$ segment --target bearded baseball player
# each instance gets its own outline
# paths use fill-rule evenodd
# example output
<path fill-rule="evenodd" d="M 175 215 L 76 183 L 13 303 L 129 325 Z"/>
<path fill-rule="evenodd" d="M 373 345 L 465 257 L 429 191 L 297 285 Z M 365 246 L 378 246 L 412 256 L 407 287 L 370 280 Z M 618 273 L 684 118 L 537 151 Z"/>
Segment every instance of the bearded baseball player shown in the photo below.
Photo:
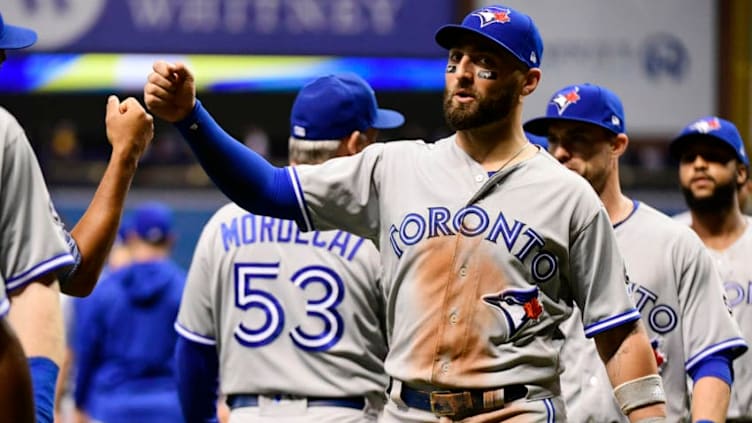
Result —
<path fill-rule="evenodd" d="M 605 87 L 588 84 L 566 86 L 552 95 L 544 116 L 525 123 L 524 130 L 548 137 L 550 153 L 566 167 L 587 179 L 601 199 L 613 225 L 619 248 L 624 257 L 629 278 L 628 288 L 638 309 L 651 340 L 667 396 L 667 420 L 673 422 L 721 422 L 725 419 L 732 377 L 732 361 L 746 350 L 747 346 L 724 301 L 722 283 L 711 258 L 698 238 L 690 229 L 647 205 L 627 197 L 621 192 L 618 160 L 628 147 L 624 109 L 617 95 Z M 576 422 L 619 422 L 625 420 L 608 387 L 608 376 L 603 370 L 592 365 L 599 355 L 592 341 L 582 336 L 582 326 L 578 318 L 569 318 L 562 327 L 565 337 L 562 358 L 565 370 L 562 376 L 562 388 L 570 419 Z M 693 387 L 690 393 L 686 381 L 688 376 L 693 380 Z"/>
<path fill-rule="evenodd" d="M 215 414 L 217 366 L 222 394 L 227 397 L 232 422 L 353 422 L 375 421 L 377 410 L 383 407 L 383 393 L 389 381 L 382 366 L 388 349 L 383 324 L 385 314 L 379 252 L 370 240 L 339 230 L 302 233 L 293 221 L 254 215 L 231 203 L 220 209 L 206 225 L 197 245 L 175 327 L 180 335 L 177 351 L 181 405 L 188 422 L 208 422 Z M 292 165 L 317 164 L 334 157 L 353 155 L 375 140 L 379 129 L 398 127 L 405 121 L 401 113 L 377 108 L 374 93 L 366 81 L 353 74 L 322 76 L 300 89 L 291 112 L 290 161 Z"/>
<path fill-rule="evenodd" d="M 740 188 L 747 183 L 749 162 L 742 138 L 734 124 L 726 120 L 713 116 L 707 116 L 689 124 L 670 144 L 670 152 L 679 162 L 679 177 L 680 185 L 691 215 L 691 227 L 701 238 L 714 260 L 724 283 L 728 303 L 746 339 L 752 339 L 752 278 L 752 263 L 749 259 L 749 253 L 752 249 L 752 218 L 741 213 L 738 198 Z M 739 382 L 732 386 L 727 422 L 752 422 L 752 391 L 748 382 L 752 377 L 752 356 L 748 353 L 734 361 L 733 375 Z"/>
<path fill-rule="evenodd" d="M 341 229 L 375 241 L 380 248 L 387 307 L 389 349 L 384 368 L 392 380 L 382 422 L 514 421 L 537 422 L 565 421 L 565 409 L 559 393 L 557 328 L 577 304 L 583 311 L 585 334 L 595 339 L 621 405 L 632 420 L 662 421 L 665 398 L 646 332 L 626 291 L 624 264 L 618 252 L 610 222 L 596 195 L 583 179 L 569 171 L 526 139 L 521 121 L 523 99 L 534 91 L 541 77 L 542 40 L 532 18 L 509 7 L 493 6 L 473 11 L 458 25 L 444 25 L 436 34 L 437 43 L 448 50 L 444 115 L 457 134 L 430 144 L 420 140 L 371 145 L 359 154 L 321 164 L 275 168 L 224 133 L 195 97 L 193 76 L 183 65 L 157 62 L 145 88 L 146 104 L 156 115 L 176 123 L 204 167 L 225 193 L 247 211 L 295 220 L 302 230 Z"/>

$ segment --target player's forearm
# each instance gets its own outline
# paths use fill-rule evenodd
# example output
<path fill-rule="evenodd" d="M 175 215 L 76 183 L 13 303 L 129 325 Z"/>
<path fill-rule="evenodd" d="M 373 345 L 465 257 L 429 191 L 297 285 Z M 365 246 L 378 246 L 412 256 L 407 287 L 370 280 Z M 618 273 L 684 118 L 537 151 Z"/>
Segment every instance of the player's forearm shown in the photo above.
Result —
<path fill-rule="evenodd" d="M 127 152 L 113 152 L 105 172 L 88 208 L 71 232 L 81 253 L 81 261 L 77 269 L 61 286 L 64 293 L 81 297 L 89 295 L 95 286 L 116 236 L 126 198 L 137 167 L 138 158 Z"/>
<path fill-rule="evenodd" d="M 200 164 L 212 180 L 229 199 L 252 213 L 299 221 L 303 220 L 294 190 L 286 169 L 273 167 L 269 162 L 224 131 L 203 107 L 197 100 L 194 109 L 186 119 L 175 124 L 190 146 Z"/>
<path fill-rule="evenodd" d="M 610 381 L 615 388 L 648 376 L 657 375 L 657 368 L 652 349 L 643 326 L 639 320 L 630 324 L 626 324 L 603 333 L 596 336 L 596 343 L 600 355 L 605 364 Z M 639 406 L 626 413 L 631 422 L 636 422 L 653 416 L 665 416 L 665 401 L 654 401 L 654 402 Z M 647 394 L 646 391 L 639 395 Z"/>
<path fill-rule="evenodd" d="M 693 387 L 692 402 L 692 421 L 707 420 L 714 422 L 725 422 L 730 396 L 730 386 L 724 381 L 715 377 L 703 377 L 698 380 Z"/>

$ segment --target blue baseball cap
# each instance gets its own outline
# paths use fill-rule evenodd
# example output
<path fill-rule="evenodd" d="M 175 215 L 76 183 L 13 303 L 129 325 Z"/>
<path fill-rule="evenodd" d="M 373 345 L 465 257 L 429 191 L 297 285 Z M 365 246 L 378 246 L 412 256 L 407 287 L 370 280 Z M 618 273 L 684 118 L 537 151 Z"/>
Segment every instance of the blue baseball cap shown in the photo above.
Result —
<path fill-rule="evenodd" d="M 171 208 L 160 202 L 147 202 L 141 204 L 134 209 L 128 224 L 129 230 L 135 233 L 142 239 L 150 243 L 158 243 L 167 239 L 172 234 L 173 218 L 173 214 Z"/>
<path fill-rule="evenodd" d="M 400 127 L 404 122 L 404 116 L 397 111 L 378 108 L 374 91 L 368 83 L 356 74 L 346 73 L 321 77 L 305 85 L 298 94 L 293 104 L 290 123 L 292 137 L 309 140 L 335 140 L 349 135 L 354 131 L 364 131 L 369 128 L 386 129 Z"/>
<path fill-rule="evenodd" d="M 525 130 L 536 135 L 547 135 L 549 125 L 555 121 L 572 121 L 588 123 L 602 127 L 615 134 L 625 133 L 625 122 L 623 106 L 618 96 L 607 88 L 586 83 L 578 85 L 570 85 L 556 92 L 548 103 L 545 116 L 533 119 L 524 124 Z"/>
<path fill-rule="evenodd" d="M 533 134 L 529 132 L 524 133 L 528 139 L 532 144 L 537 145 L 544 149 L 544 150 L 548 150 L 549 145 L 548 140 L 546 136 L 541 136 Z"/>
<path fill-rule="evenodd" d="M 30 29 L 22 27 L 5 24 L 1 14 L 0 15 L 0 49 L 8 49 L 9 50 L 26 48 L 32 45 L 36 42 L 37 38 L 36 32 Z"/>
<path fill-rule="evenodd" d="M 466 16 L 460 25 L 452 24 L 441 26 L 435 35 L 436 42 L 442 47 L 448 50 L 456 46 L 457 41 L 462 35 L 469 34 L 479 35 L 492 41 L 512 54 L 530 69 L 540 67 L 543 51 L 543 42 L 537 27 L 530 16 L 509 7 L 494 5 L 475 10 Z"/>
<path fill-rule="evenodd" d="M 742 138 L 736 126 L 730 121 L 713 116 L 707 116 L 693 122 L 684 128 L 678 136 L 671 141 L 669 148 L 670 152 L 673 157 L 678 158 L 681 154 L 682 147 L 690 141 L 695 139 L 716 140 L 723 142 L 733 149 L 736 155 L 737 159 L 745 165 L 749 167 L 749 161 Z"/>

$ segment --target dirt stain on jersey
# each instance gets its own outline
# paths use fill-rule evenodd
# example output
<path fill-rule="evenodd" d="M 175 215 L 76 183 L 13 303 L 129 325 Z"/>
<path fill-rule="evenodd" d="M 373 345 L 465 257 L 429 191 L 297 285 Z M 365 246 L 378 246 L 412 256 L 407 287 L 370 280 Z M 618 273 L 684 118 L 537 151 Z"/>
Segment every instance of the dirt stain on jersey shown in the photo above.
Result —
<path fill-rule="evenodd" d="M 434 238 L 422 243 L 421 248 L 426 248 L 417 264 L 415 283 L 418 295 L 422 302 L 419 306 L 430 316 L 418 330 L 414 342 L 414 365 L 420 370 L 420 374 L 431 374 L 431 379 L 428 383 L 444 386 L 468 387 L 485 385 L 483 380 L 493 368 L 493 345 L 489 337 L 498 321 L 492 310 L 480 299 L 484 295 L 501 291 L 507 287 L 507 280 L 498 257 L 494 255 L 493 246 L 479 237 L 454 236 Z"/>

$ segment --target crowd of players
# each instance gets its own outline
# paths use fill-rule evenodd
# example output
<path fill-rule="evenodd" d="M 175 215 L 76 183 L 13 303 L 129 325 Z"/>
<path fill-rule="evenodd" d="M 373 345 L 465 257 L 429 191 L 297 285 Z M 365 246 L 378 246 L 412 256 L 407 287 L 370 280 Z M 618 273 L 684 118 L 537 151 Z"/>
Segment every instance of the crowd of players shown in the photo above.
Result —
<path fill-rule="evenodd" d="M 222 130 L 197 99 L 192 72 L 180 63 L 156 62 L 143 92 L 147 110 L 178 128 L 213 181 L 234 202 L 218 210 L 204 228 L 187 275 L 169 260 L 171 212 L 159 204 L 144 204 L 120 225 L 124 200 L 138 160 L 154 134 L 151 116 L 133 99 L 108 101 L 107 128 L 117 175 L 106 174 L 87 214 L 102 213 L 107 219 L 82 219 L 69 235 L 57 221 L 36 162 L 18 123 L 4 112 L 0 127 L 6 152 L 3 161 L 3 279 L 5 286 L 0 397 L 6 421 L 53 421 L 55 382 L 64 360 L 62 318 L 57 292 L 89 296 L 107 253 L 127 251 L 126 263 L 112 262 L 91 296 L 74 301 L 74 324 L 68 334 L 77 422 L 206 422 L 327 421 L 442 422 L 455 421 L 752 422 L 752 392 L 742 383 L 752 370 L 749 354 L 752 265 L 743 257 L 752 246 L 752 232 L 739 204 L 747 188 L 749 159 L 734 123 L 711 115 L 689 123 L 669 144 L 689 213 L 682 220 L 670 218 L 621 192 L 618 161 L 628 147 L 627 115 L 618 96 L 606 87 L 582 83 L 556 90 L 541 117 L 521 123 L 522 99 L 534 91 L 541 77 L 542 41 L 531 18 L 509 7 L 491 6 L 470 13 L 460 25 L 444 25 L 435 40 L 448 50 L 444 114 L 456 134 L 441 140 L 376 143 L 379 129 L 399 127 L 405 120 L 399 112 L 379 108 L 372 88 L 357 75 L 324 76 L 301 88 L 290 114 L 290 167 L 275 168 Z M 32 31 L 4 24 L 0 33 L 0 50 L 22 48 L 33 42 Z M 119 226 L 123 245 L 109 252 Z"/>

